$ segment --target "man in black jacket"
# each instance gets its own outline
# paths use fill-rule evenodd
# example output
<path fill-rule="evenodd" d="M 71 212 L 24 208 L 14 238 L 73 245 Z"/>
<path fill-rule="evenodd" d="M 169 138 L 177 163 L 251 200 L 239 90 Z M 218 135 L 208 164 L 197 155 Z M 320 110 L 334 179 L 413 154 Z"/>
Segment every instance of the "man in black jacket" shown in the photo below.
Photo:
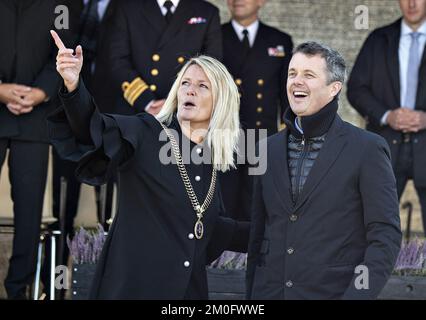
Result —
<path fill-rule="evenodd" d="M 247 294 L 250 299 L 373 299 L 377 297 L 391 273 L 400 248 L 401 234 L 395 180 L 391 167 L 389 149 L 384 139 L 344 122 L 337 114 L 339 94 L 345 79 L 346 69 L 345 62 L 338 52 L 314 42 L 307 42 L 296 48 L 289 66 L 287 89 L 290 105 L 285 114 L 286 129 L 259 143 L 267 143 L 267 153 L 262 155 L 268 169 L 264 175 L 255 177 L 247 276 Z"/>
<path fill-rule="evenodd" d="M 206 54 L 221 60 L 222 54 L 222 41 L 218 8 L 203 0 L 130 0 L 120 4 L 111 36 L 110 59 L 112 73 L 115 78 L 115 83 L 122 93 L 117 106 L 119 113 L 138 112 L 146 111 L 152 114 L 156 114 L 160 111 L 177 73 L 188 57 L 200 54 Z"/>
<path fill-rule="evenodd" d="M 56 72 L 54 59 L 55 55 L 54 45 L 51 40 L 49 32 L 54 22 L 56 0 L 16 0 L 12 1 L 0 0 L 0 37 L 1 41 L 0 78 L 0 164 L 3 164 L 7 149 L 9 149 L 9 174 L 12 190 L 12 199 L 14 203 L 14 222 L 15 234 L 13 242 L 13 249 L 5 285 L 8 297 L 12 299 L 22 299 L 26 297 L 26 288 L 31 282 L 35 269 L 37 246 L 40 235 L 40 227 L 44 193 L 47 174 L 49 144 L 47 135 L 46 118 L 47 114 L 52 111 L 59 84 L 59 78 Z"/>
<path fill-rule="evenodd" d="M 293 48 L 292 39 L 288 34 L 266 25 L 259 21 L 258 16 L 259 11 L 264 4 L 266 0 L 228 0 L 227 3 L 233 19 L 222 26 L 224 64 L 233 76 L 241 94 L 240 119 L 243 129 L 266 129 L 268 136 L 277 132 L 280 124 L 282 124 L 284 111 L 288 107 L 288 102 L 285 87 L 288 66 Z M 248 164 L 241 164 L 237 169 L 221 175 L 221 184 L 225 207 L 236 219 L 249 220 L 248 211 L 251 202 L 252 178 L 248 174 Z M 260 139 L 257 134 L 256 140 Z"/>
<path fill-rule="evenodd" d="M 394 172 L 396 177 L 398 198 L 402 195 L 408 179 L 413 179 L 422 209 L 424 231 L 426 232 L 426 106 L 426 0 L 414 0 L 410 1 L 400 0 L 400 6 L 404 17 L 389 25 L 373 31 L 365 42 L 358 56 L 348 83 L 348 98 L 353 107 L 366 119 L 367 129 L 379 134 L 385 138 L 390 147 Z"/>

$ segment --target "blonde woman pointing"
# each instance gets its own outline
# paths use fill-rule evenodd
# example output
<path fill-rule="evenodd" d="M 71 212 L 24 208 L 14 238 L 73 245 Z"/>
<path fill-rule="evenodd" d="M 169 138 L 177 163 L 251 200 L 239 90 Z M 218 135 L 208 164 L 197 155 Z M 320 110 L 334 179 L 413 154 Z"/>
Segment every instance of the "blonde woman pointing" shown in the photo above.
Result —
<path fill-rule="evenodd" d="M 64 85 L 59 93 L 63 106 L 49 118 L 50 137 L 59 154 L 65 159 L 78 161 L 77 177 L 83 182 L 93 185 L 105 183 L 112 171 L 119 170 L 119 208 L 107 238 L 97 269 L 90 296 L 93 299 L 208 299 L 208 294 L 205 264 L 219 256 L 223 250 L 245 251 L 248 238 L 248 226 L 225 217 L 216 177 L 218 171 L 225 171 L 234 166 L 233 154 L 238 140 L 239 124 L 238 116 L 239 98 L 237 89 L 232 78 L 223 65 L 213 58 L 202 56 L 189 60 L 177 76 L 163 108 L 156 118 L 146 113 L 130 116 L 100 114 L 79 76 L 83 61 L 83 53 L 80 45 L 74 50 L 66 48 L 56 33 L 52 30 L 52 35 L 58 48 L 57 69 L 63 80 Z"/>

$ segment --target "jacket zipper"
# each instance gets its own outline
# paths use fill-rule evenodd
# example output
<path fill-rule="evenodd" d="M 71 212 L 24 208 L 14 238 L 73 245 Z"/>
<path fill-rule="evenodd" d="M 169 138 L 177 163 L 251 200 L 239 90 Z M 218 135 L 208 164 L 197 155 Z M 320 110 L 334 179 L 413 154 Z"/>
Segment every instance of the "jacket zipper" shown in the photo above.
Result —
<path fill-rule="evenodd" d="M 298 166 L 296 174 L 296 193 L 295 202 L 296 204 L 299 197 L 300 182 L 301 174 L 301 170 L 303 166 L 304 161 L 308 150 L 308 143 L 306 143 L 306 140 L 304 135 L 303 134 L 301 144 L 303 147 L 301 156 L 298 163 Z"/>

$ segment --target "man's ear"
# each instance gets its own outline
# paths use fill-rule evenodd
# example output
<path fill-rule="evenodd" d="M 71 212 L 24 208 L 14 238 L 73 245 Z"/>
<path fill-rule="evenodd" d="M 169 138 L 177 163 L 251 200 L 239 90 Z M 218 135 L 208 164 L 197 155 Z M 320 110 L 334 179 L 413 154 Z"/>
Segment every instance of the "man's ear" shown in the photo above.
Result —
<path fill-rule="evenodd" d="M 341 82 L 337 81 L 336 81 L 331 84 L 331 92 L 330 92 L 332 97 L 334 97 L 341 91 L 343 84 Z"/>

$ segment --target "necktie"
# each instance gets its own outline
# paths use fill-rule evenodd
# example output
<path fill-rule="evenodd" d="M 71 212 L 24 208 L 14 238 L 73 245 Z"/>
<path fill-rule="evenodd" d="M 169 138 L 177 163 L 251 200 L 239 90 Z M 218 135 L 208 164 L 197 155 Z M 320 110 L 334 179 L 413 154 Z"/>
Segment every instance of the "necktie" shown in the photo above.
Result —
<path fill-rule="evenodd" d="M 246 29 L 245 28 L 242 32 L 244 36 L 242 42 L 244 50 L 243 57 L 244 58 L 246 57 L 250 49 L 250 45 L 248 35 L 248 30 Z"/>
<path fill-rule="evenodd" d="M 82 45 L 84 52 L 85 63 L 87 64 L 91 63 L 94 59 L 96 54 L 96 41 L 97 33 L 99 25 L 98 4 L 99 0 L 90 0 L 88 4 L 84 7 L 81 18 L 80 33 L 79 37 L 80 39 L 78 43 Z"/>
<path fill-rule="evenodd" d="M 250 45 L 248 35 L 248 30 L 246 29 L 245 28 L 242 32 L 244 37 L 243 38 L 242 42 L 244 47 L 246 47 L 244 48 L 248 50 L 250 49 Z"/>
<path fill-rule="evenodd" d="M 406 107 L 411 109 L 415 108 L 417 89 L 418 83 L 418 76 L 420 63 L 419 48 L 419 39 L 420 33 L 416 32 L 412 32 L 410 35 L 412 39 L 410 47 L 409 58 L 407 73 L 406 83 L 407 87 L 406 92 L 405 99 L 403 107 Z"/>
<path fill-rule="evenodd" d="M 163 6 L 167 9 L 167 11 L 165 17 L 166 23 L 169 24 L 171 20 L 173 14 L 172 13 L 171 9 L 173 5 L 172 1 L 168 0 L 166 1 L 165 2 Z"/>

